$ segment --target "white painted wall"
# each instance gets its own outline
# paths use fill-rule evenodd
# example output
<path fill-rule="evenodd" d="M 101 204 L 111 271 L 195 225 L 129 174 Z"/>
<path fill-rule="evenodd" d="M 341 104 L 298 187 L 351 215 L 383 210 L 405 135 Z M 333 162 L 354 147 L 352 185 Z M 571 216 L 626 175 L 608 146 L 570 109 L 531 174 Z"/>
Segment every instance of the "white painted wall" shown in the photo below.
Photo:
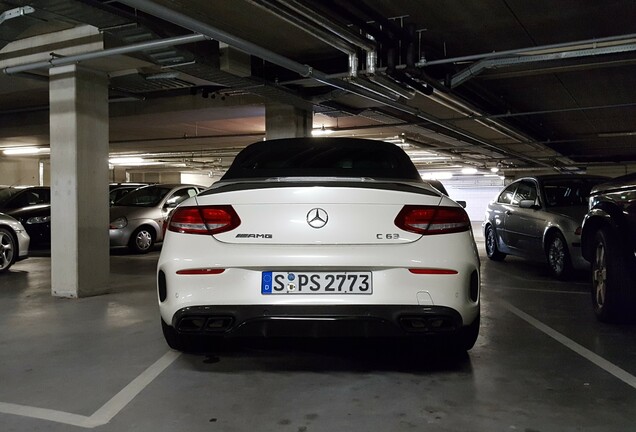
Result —
<path fill-rule="evenodd" d="M 598 175 L 602 175 L 612 177 L 616 177 L 636 172 L 636 164 L 625 164 L 627 165 L 609 166 L 590 167 L 586 170 L 587 174 Z"/>
<path fill-rule="evenodd" d="M 0 184 L 5 185 L 39 185 L 39 160 L 36 158 L 21 158 L 11 157 L 0 159 Z"/>
<path fill-rule="evenodd" d="M 455 200 L 461 200 L 466 201 L 466 207 L 465 209 L 469 216 L 471 221 L 483 221 L 488 203 L 496 197 L 503 188 L 503 184 L 502 186 L 461 186 L 457 187 L 451 186 L 446 186 L 450 197 Z"/>
<path fill-rule="evenodd" d="M 211 185 L 215 181 L 219 179 L 212 178 L 206 173 L 181 173 L 181 183 L 186 184 L 191 184 L 203 186 L 207 187 Z"/>

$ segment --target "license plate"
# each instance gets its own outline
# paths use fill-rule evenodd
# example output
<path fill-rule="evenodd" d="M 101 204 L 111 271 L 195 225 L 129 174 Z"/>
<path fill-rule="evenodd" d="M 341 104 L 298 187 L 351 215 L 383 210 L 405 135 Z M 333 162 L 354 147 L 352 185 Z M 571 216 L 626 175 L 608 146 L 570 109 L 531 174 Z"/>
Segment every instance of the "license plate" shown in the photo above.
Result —
<path fill-rule="evenodd" d="M 269 271 L 262 273 L 262 280 L 261 291 L 263 295 L 290 294 L 372 294 L 372 277 L 371 272 L 275 272 Z"/>

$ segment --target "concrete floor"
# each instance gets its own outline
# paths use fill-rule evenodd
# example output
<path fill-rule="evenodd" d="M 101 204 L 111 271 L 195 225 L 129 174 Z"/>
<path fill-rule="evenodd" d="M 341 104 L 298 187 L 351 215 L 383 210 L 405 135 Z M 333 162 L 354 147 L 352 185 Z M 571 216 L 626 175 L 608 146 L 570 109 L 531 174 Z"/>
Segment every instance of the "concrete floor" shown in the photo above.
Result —
<path fill-rule="evenodd" d="M 79 431 L 87 429 L 116 432 L 151 431 L 292 431 L 514 431 L 535 432 L 558 431 L 636 431 L 636 326 L 613 326 L 597 323 L 592 314 L 585 272 L 568 283 L 552 280 L 543 265 L 509 257 L 502 263 L 491 262 L 482 255 L 482 329 L 475 348 L 464 357 L 456 358 L 394 346 L 281 344 L 275 345 L 251 344 L 210 357 L 180 354 L 168 349 L 162 337 L 155 297 L 154 274 L 158 251 L 144 256 L 111 255 L 111 295 L 71 300 L 50 297 L 50 257 L 40 255 L 18 263 L 0 281 L 0 431 Z M 478 236 L 478 245 L 483 255 L 483 239 Z"/>

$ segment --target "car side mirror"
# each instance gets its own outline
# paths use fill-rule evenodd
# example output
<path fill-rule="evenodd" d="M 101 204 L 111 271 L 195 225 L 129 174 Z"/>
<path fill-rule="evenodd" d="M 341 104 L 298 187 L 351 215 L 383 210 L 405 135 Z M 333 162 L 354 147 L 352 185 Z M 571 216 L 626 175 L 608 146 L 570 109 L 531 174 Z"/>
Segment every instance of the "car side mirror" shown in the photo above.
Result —
<path fill-rule="evenodd" d="M 459 201 L 455 201 L 463 208 L 466 208 L 467 204 L 467 202 L 463 200 L 457 200 Z"/>
<path fill-rule="evenodd" d="M 520 208 L 533 209 L 535 210 L 540 209 L 540 206 L 536 204 L 536 201 L 534 200 L 522 200 L 519 202 L 519 206 Z"/>

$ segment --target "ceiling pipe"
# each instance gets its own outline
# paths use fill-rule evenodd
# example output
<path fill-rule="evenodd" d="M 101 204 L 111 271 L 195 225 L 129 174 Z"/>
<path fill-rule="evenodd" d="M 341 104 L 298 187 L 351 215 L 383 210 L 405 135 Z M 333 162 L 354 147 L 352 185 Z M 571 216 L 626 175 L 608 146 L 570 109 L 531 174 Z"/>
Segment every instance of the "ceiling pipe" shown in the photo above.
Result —
<path fill-rule="evenodd" d="M 46 61 L 35 62 L 22 65 L 7 67 L 2 70 L 6 75 L 12 75 L 38 69 L 44 69 L 71 64 L 94 59 L 117 55 L 162 48 L 172 46 L 209 40 L 209 38 L 200 34 L 181 36 L 119 47 L 64 57 L 54 57 Z"/>
<path fill-rule="evenodd" d="M 366 66 L 367 74 L 374 74 L 377 66 L 378 55 L 375 40 L 372 36 L 362 37 L 353 33 L 348 29 L 328 21 L 320 14 L 295 0 L 246 0 L 252 3 L 269 10 L 280 18 L 349 55 L 349 76 L 355 78 L 358 74 L 358 56 L 355 47 L 362 49 L 366 52 Z M 319 27 L 329 32 L 325 34 Z"/>
<path fill-rule="evenodd" d="M 358 70 L 358 57 L 356 47 L 346 39 L 334 37 L 335 32 L 329 33 L 322 29 L 317 27 L 314 23 L 302 18 L 277 4 L 275 1 L 265 0 L 246 0 L 249 2 L 274 14 L 280 19 L 304 31 L 312 36 L 341 51 L 349 56 L 349 76 L 356 77 Z M 328 27 L 321 26 L 330 30 Z"/>
<path fill-rule="evenodd" d="M 202 22 L 148 0 L 118 0 L 123 4 L 140 10 L 161 19 L 233 46 L 245 52 L 297 73 L 304 77 L 311 77 L 322 83 L 341 89 L 411 115 L 428 122 L 472 143 L 521 160 L 550 167 L 551 166 L 519 153 L 503 149 L 469 132 L 464 131 L 408 105 L 382 97 L 373 92 L 342 80 L 332 79 L 325 73 L 315 69 L 308 65 L 297 62 Z"/>
<path fill-rule="evenodd" d="M 561 43 L 532 47 L 479 54 L 456 57 L 430 61 L 417 62 L 417 67 L 423 67 L 476 60 L 491 59 L 513 55 L 538 53 L 544 53 L 548 51 L 556 52 L 573 48 L 582 49 L 584 45 L 590 48 L 597 48 L 599 44 L 617 42 L 632 42 L 636 38 L 636 34 L 629 34 L 625 35 L 593 39 L 589 39 L 581 41 Z"/>
<path fill-rule="evenodd" d="M 301 15 L 330 31 L 342 39 L 366 51 L 375 51 L 376 47 L 374 43 L 368 39 L 351 33 L 351 31 L 336 24 L 331 23 L 326 20 L 325 17 L 304 5 L 295 0 L 278 0 L 278 2 L 284 5 L 293 11 Z"/>

